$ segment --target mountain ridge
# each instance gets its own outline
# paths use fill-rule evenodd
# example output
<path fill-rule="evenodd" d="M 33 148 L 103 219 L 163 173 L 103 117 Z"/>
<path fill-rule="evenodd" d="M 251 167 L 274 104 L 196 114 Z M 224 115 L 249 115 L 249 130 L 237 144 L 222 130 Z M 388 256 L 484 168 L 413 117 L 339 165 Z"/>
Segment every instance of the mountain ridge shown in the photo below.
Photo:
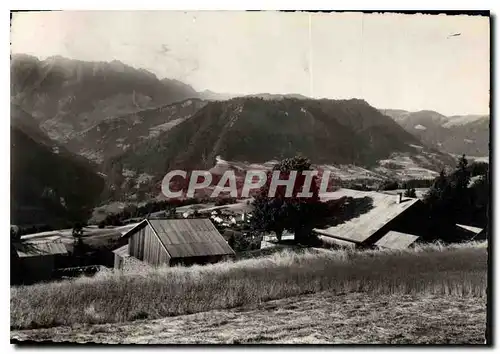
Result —
<path fill-rule="evenodd" d="M 427 144 L 448 153 L 461 155 L 464 154 L 472 156 L 489 156 L 489 150 L 490 117 L 487 115 L 462 115 L 446 116 L 434 111 L 424 110 L 415 112 L 411 112 L 402 110 L 390 110 L 386 109 L 380 111 L 384 114 L 392 118 L 407 131 L 414 135 Z"/>
<path fill-rule="evenodd" d="M 231 161 L 239 161 L 247 163 L 263 163 L 301 154 L 309 158 L 313 163 L 334 165 L 349 164 L 376 167 L 379 161 L 390 159 L 395 152 L 412 156 L 421 156 L 424 152 L 433 156 L 431 160 L 438 163 L 437 170 L 447 163 L 452 163 L 451 157 L 438 151 L 427 147 L 396 123 L 363 100 L 356 99 L 346 100 L 306 100 L 291 98 L 285 98 L 281 100 L 268 100 L 252 97 L 240 97 L 225 101 L 215 101 L 207 103 L 190 118 L 153 138 L 131 147 L 115 158 L 111 165 L 133 175 L 147 176 L 150 185 L 159 183 L 166 172 L 176 169 L 192 170 L 197 169 L 208 169 L 216 165 L 218 157 Z M 123 187 L 124 180 L 115 185 Z"/>
<path fill-rule="evenodd" d="M 153 108 L 198 96 L 197 92 L 190 86 L 175 80 L 166 79 L 160 80 L 152 73 L 146 70 L 134 68 L 116 60 L 109 62 L 89 62 L 64 58 L 59 56 L 50 57 L 43 60 L 27 55 L 13 55 L 11 61 L 11 101 L 35 118 L 39 123 L 41 128 L 53 139 L 63 142 L 70 139 L 74 135 L 106 119 L 135 112 L 142 109 Z"/>
<path fill-rule="evenodd" d="M 59 144 L 49 138 L 34 124 L 30 124 L 29 115 L 14 105 L 11 105 L 11 125 L 10 129 L 11 139 L 11 224 L 50 224 L 54 226 L 68 226 L 71 222 L 84 221 L 89 215 L 94 205 L 99 199 L 104 187 L 104 180 L 94 170 L 95 166 L 82 157 L 72 154 Z"/>
<path fill-rule="evenodd" d="M 105 172 L 107 186 L 105 196 L 115 198 L 122 198 L 121 192 L 131 190 L 145 192 L 168 170 L 176 168 L 213 168 L 219 155 L 229 161 L 264 163 L 300 154 L 307 156 L 314 163 L 324 165 L 350 165 L 387 169 L 394 164 L 392 158 L 399 155 L 400 166 L 412 166 L 412 159 L 436 170 L 449 163 L 451 158 L 432 142 L 419 138 L 417 134 L 401 126 L 411 113 L 403 110 L 378 110 L 362 99 L 317 99 L 298 94 L 283 94 L 263 93 L 239 95 L 221 94 L 209 91 L 196 92 L 192 87 L 174 79 L 160 78 L 147 70 L 134 68 L 116 60 L 109 62 L 86 62 L 55 56 L 43 60 L 27 55 L 14 56 L 11 65 L 11 108 L 18 128 L 25 129 L 28 136 L 53 149 L 75 155 L 95 171 Z M 430 120 L 447 121 L 443 115 L 430 111 L 420 111 L 416 116 L 424 116 Z M 471 122 L 468 117 L 456 117 L 455 122 Z"/>
<path fill-rule="evenodd" d="M 139 111 L 104 120 L 77 134 L 66 144 L 67 148 L 76 153 L 84 156 L 97 163 L 104 163 L 113 157 L 120 154 L 129 147 L 139 143 L 144 140 L 153 139 L 162 132 L 170 129 L 188 119 L 208 102 L 195 98 L 162 106 Z"/>

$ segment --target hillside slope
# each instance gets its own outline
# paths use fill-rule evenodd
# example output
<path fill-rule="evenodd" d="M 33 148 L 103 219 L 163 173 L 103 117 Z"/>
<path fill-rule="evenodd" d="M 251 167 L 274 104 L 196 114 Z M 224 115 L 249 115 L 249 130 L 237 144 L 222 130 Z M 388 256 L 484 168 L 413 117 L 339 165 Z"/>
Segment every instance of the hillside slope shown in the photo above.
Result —
<path fill-rule="evenodd" d="M 166 172 L 175 169 L 209 169 L 217 165 L 218 158 L 226 161 L 239 162 L 246 166 L 250 166 L 301 154 L 309 158 L 314 164 L 321 165 L 350 165 L 363 166 L 370 169 L 381 168 L 385 176 L 388 165 L 400 168 L 420 166 L 436 171 L 448 164 L 454 164 L 454 160 L 449 156 L 427 147 L 392 120 L 362 100 L 312 100 L 281 97 L 278 101 L 259 98 L 241 97 L 225 101 L 209 102 L 189 119 L 162 133 L 156 137 L 131 146 L 110 162 L 106 170 L 109 180 L 122 195 L 134 194 L 140 189 L 140 196 L 148 192 L 152 196 L 159 194 L 159 184 Z"/>
<path fill-rule="evenodd" d="M 264 162 L 302 154 L 310 158 L 313 163 L 330 163 L 334 164 L 351 163 L 365 165 L 374 165 L 377 160 L 389 157 L 392 152 L 411 152 L 417 150 L 410 145 L 421 145 L 418 139 L 405 131 L 393 121 L 363 101 L 359 100 L 311 100 L 285 99 L 269 101 L 258 98 L 238 98 L 223 102 L 210 102 L 190 119 L 161 134 L 157 138 L 132 147 L 119 158 L 124 167 L 133 170 L 156 174 L 175 168 L 208 168 L 214 166 L 217 155 L 232 161 Z"/>
<path fill-rule="evenodd" d="M 290 344 L 483 344 L 486 325 L 486 299 L 435 296 L 405 295 L 399 296 L 375 295 L 363 293 L 335 294 L 331 292 L 322 292 L 266 302 L 256 305 L 226 310 L 215 310 L 197 314 L 172 317 L 157 320 L 126 322 L 118 324 L 105 324 L 54 328 L 11 332 L 11 340 L 22 341 L 86 342 L 116 344 Z"/>
<path fill-rule="evenodd" d="M 111 62 L 88 62 L 64 58 L 59 56 L 52 57 L 42 60 L 28 55 L 16 54 L 11 58 L 11 100 L 35 118 L 52 139 L 64 142 L 76 134 L 89 128 L 105 119 L 135 112 L 148 108 L 152 108 L 198 96 L 195 90 L 179 81 L 166 79 L 160 80 L 153 74 L 143 69 L 135 69 L 116 60 Z"/>
<path fill-rule="evenodd" d="M 11 106 L 11 112 L 12 118 L 10 131 L 11 137 L 11 224 L 50 224 L 54 226 L 62 226 L 75 221 L 86 220 L 92 208 L 102 192 L 104 185 L 104 180 L 94 172 L 94 166 L 83 158 L 72 154 L 57 143 L 48 138 L 36 125 L 33 118 L 17 106 Z"/>
<path fill-rule="evenodd" d="M 200 109 L 205 106 L 207 102 L 197 99 L 189 99 L 184 101 L 150 109 L 143 110 L 111 119 L 107 119 L 76 135 L 71 140 L 67 142 L 68 149 L 98 163 L 106 162 L 111 158 L 124 152 L 128 147 L 137 145 L 146 140 L 150 139 L 154 139 L 164 132 L 183 122 L 191 117 Z"/>
<path fill-rule="evenodd" d="M 410 112 L 402 110 L 381 110 L 382 113 L 392 118 L 406 130 L 417 137 L 426 144 L 437 148 L 445 152 L 458 155 L 466 154 L 472 156 L 489 156 L 489 148 L 490 120 L 488 116 L 482 115 L 446 116 L 434 111 L 426 111 Z"/>

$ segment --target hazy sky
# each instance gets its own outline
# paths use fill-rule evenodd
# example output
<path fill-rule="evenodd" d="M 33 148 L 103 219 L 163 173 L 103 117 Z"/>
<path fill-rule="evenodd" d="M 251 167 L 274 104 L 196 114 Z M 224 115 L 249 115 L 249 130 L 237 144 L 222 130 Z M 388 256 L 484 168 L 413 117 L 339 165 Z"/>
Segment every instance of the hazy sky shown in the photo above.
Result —
<path fill-rule="evenodd" d="M 363 98 L 377 108 L 397 108 L 409 110 L 431 109 L 446 114 L 487 114 L 489 110 L 489 24 L 488 17 L 343 13 L 325 14 L 262 12 L 167 12 L 163 11 L 145 12 L 66 11 L 21 13 L 14 14 L 11 34 L 12 52 L 32 54 L 42 59 L 55 55 L 84 60 L 99 61 L 119 60 L 131 66 L 144 68 L 154 73 L 160 78 L 174 78 L 190 84 L 198 91 L 206 89 L 223 93 L 300 93 L 311 97 L 344 98 Z"/>

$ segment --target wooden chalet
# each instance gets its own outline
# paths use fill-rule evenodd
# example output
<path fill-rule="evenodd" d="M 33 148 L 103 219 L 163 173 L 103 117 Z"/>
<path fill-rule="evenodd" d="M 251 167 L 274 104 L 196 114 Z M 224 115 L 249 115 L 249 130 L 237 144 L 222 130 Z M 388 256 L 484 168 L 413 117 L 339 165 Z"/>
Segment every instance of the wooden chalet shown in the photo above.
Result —
<path fill-rule="evenodd" d="M 16 242 L 12 244 L 12 251 L 11 256 L 16 257 L 12 261 L 13 266 L 19 267 L 16 272 L 17 277 L 16 282 L 33 282 L 51 279 L 56 268 L 64 263 L 64 258 L 69 254 L 63 242 L 57 241 L 25 241 L 23 242 Z"/>
<path fill-rule="evenodd" d="M 394 195 L 378 192 L 341 189 L 320 196 L 323 201 L 340 199 L 345 198 L 346 202 L 356 204 L 356 201 L 363 201 L 359 207 L 353 207 L 353 216 L 346 215 L 344 220 L 333 226 L 324 228 L 317 228 L 313 230 L 321 238 L 328 242 L 337 243 L 343 246 L 352 246 L 398 248 L 407 247 L 417 239 L 424 229 L 421 227 L 425 213 L 422 202 L 418 199 L 402 197 L 402 194 Z M 356 208 L 364 209 L 358 214 Z"/>
<path fill-rule="evenodd" d="M 115 255 L 115 267 L 120 269 L 125 258 L 132 257 L 154 266 L 165 264 L 172 265 L 182 264 L 186 265 L 212 263 L 219 261 L 228 256 L 233 256 L 235 253 L 209 219 L 145 219 L 123 235 L 121 239 L 128 240 L 126 244 L 113 251 Z"/>

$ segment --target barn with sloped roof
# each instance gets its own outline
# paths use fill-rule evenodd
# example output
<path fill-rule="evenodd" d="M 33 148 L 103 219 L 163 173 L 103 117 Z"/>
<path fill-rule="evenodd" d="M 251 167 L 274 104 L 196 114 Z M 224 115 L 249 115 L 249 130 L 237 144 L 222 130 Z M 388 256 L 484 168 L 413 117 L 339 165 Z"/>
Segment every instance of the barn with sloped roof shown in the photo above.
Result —
<path fill-rule="evenodd" d="M 120 264 L 123 264 L 123 258 L 132 257 L 154 266 L 165 264 L 172 266 L 180 264 L 184 265 L 214 263 L 235 254 L 233 250 L 209 219 L 145 219 L 121 237 L 128 240 L 128 245 L 115 250 L 115 268 L 120 268 Z"/>
<path fill-rule="evenodd" d="M 19 267 L 16 281 L 22 281 L 27 283 L 51 279 L 54 273 L 54 270 L 64 263 L 64 258 L 68 256 L 68 252 L 64 243 L 60 241 L 32 240 L 28 241 L 21 241 L 12 243 L 11 250 L 11 256 L 15 256 L 15 266 Z"/>
<path fill-rule="evenodd" d="M 328 227 L 313 229 L 322 238 L 327 237 L 327 241 L 331 240 L 340 245 L 367 246 L 371 247 L 376 246 L 386 248 L 406 248 L 426 232 L 425 210 L 420 199 L 403 197 L 402 194 L 394 195 L 379 192 L 361 191 L 346 189 L 339 189 L 338 191 L 322 194 L 322 201 L 333 200 L 344 200 L 350 215 L 336 224 Z"/>

